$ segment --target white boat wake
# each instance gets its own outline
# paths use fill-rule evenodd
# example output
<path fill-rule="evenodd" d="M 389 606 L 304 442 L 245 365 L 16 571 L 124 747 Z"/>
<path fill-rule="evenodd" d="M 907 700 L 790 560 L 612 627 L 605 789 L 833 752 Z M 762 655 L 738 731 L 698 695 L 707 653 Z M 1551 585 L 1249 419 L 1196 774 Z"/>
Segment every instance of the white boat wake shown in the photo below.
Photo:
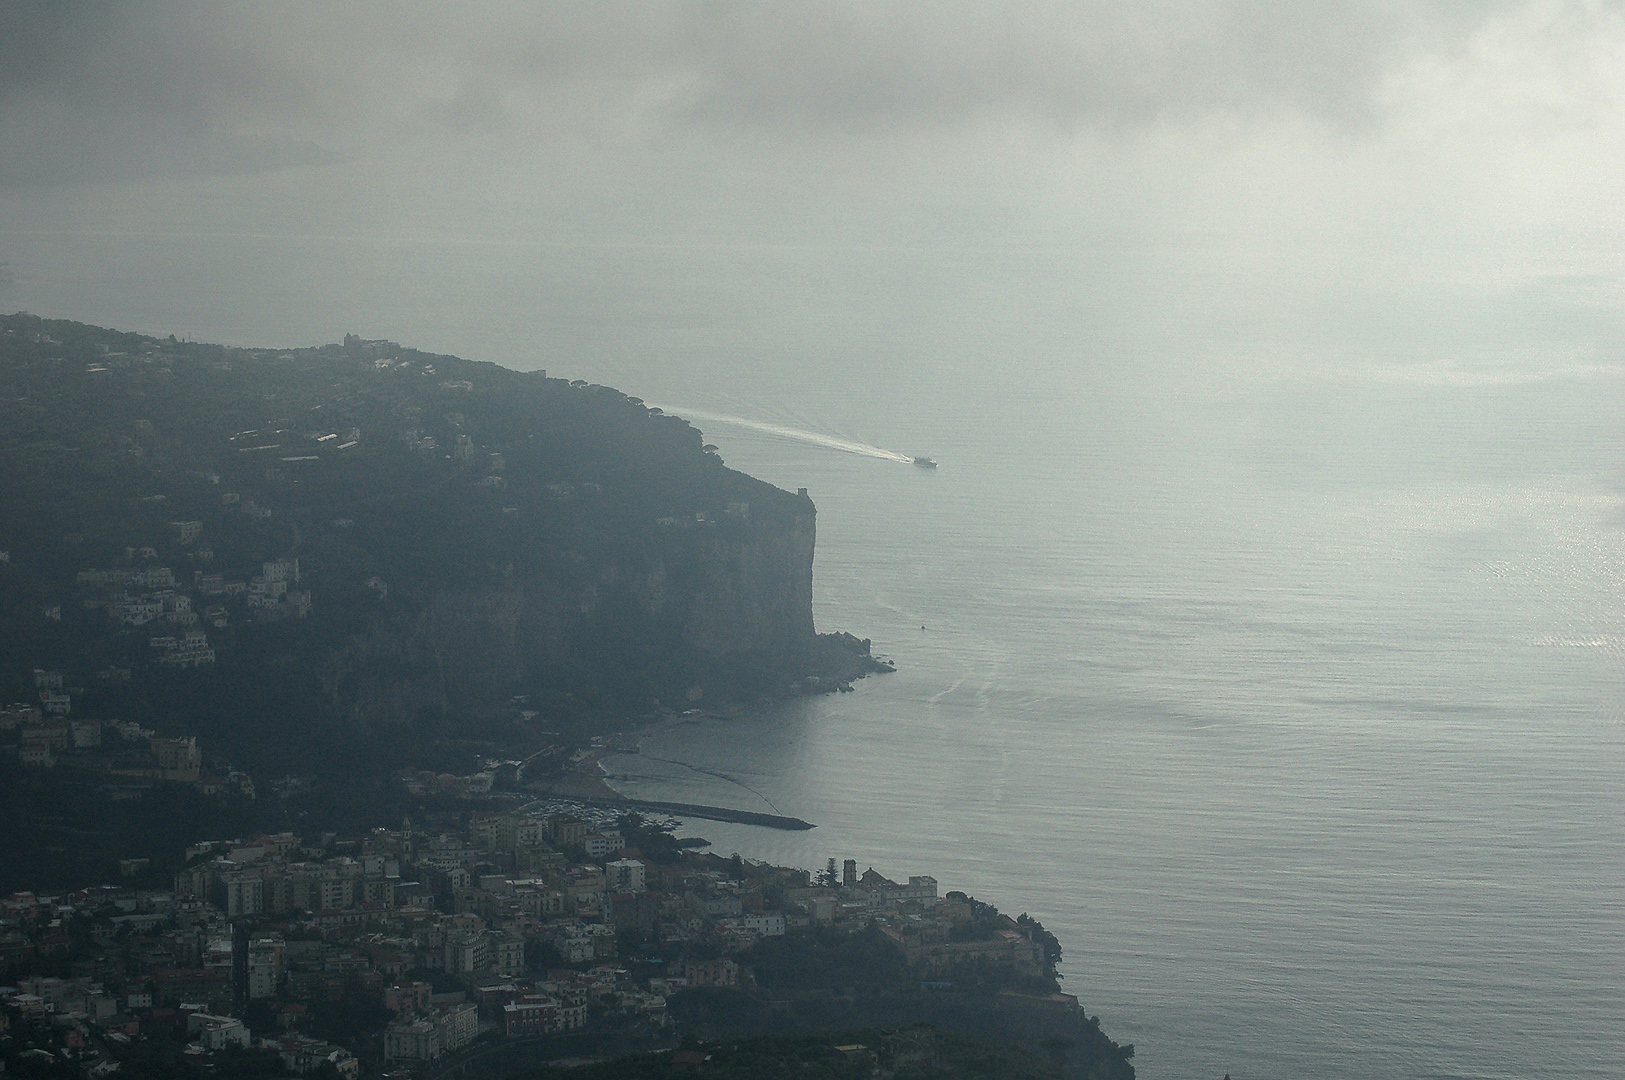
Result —
<path fill-rule="evenodd" d="M 881 448 L 865 443 L 781 425 L 679 406 L 670 406 L 663 410 L 680 417 L 731 425 L 849 453 L 896 462 L 911 463 L 915 460 L 912 456 Z"/>

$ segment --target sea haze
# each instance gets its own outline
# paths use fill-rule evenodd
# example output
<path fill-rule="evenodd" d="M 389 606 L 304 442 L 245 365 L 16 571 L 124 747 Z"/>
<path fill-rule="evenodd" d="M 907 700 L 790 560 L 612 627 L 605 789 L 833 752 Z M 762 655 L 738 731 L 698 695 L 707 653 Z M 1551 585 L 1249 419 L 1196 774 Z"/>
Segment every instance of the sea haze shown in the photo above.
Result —
<path fill-rule="evenodd" d="M 1045 923 L 1064 944 L 1066 985 L 1135 1055 L 1143 1079 L 1612 1078 L 1625 1074 L 1625 281 L 1618 182 L 1625 165 L 1625 15 L 1603 3 L 1239 3 L 681 5 L 483 5 L 450 19 L 433 7 L 31 6 L 3 25 L 0 91 L 0 308 L 245 346 L 320 345 L 348 332 L 613 386 L 695 420 L 732 466 L 812 496 L 818 505 L 817 624 L 870 638 L 898 672 L 761 715 L 674 725 L 606 764 L 627 793 L 785 813 L 818 823 L 805 834 L 690 821 L 720 851 L 811 867 L 849 856 L 894 878 L 919 873 Z"/>
<path fill-rule="evenodd" d="M 970 406 L 939 440 L 935 474 L 708 427 L 733 462 L 820 491 L 819 621 L 869 632 L 900 668 L 845 695 L 786 707 L 760 720 L 678 724 L 608 766 L 628 793 L 778 810 L 820 823 L 808 835 L 690 822 L 721 850 L 809 866 L 850 855 L 895 877 L 920 872 L 1036 915 L 1059 932 L 1068 954 L 1066 987 L 1137 1048 L 1141 1076 L 1614 1076 L 1625 1041 L 1618 973 L 1625 951 L 1618 869 L 1625 854 L 1620 677 L 1622 545 L 1614 431 L 1574 432 L 1617 412 L 1621 381 L 1612 374 L 1514 384 L 1400 387 L 1378 380 L 1292 389 L 1299 406 L 1319 397 L 1318 417 L 1294 429 L 1271 419 L 1280 393 L 1258 387 L 1182 414 L 1061 402 L 1000 423 Z M 1523 431 L 1493 418 L 1522 414 Z M 1487 417 L 1463 432 L 1462 413 Z"/>
<path fill-rule="evenodd" d="M 780 811 L 818 823 L 805 835 L 691 821 L 720 851 L 810 867 L 848 856 L 894 877 L 922 873 L 1050 925 L 1066 948 L 1066 985 L 1117 1039 L 1134 1042 L 1141 1077 L 1605 1077 L 1618 1075 L 1625 1040 L 1625 910 L 1619 883 L 1625 860 L 1625 714 L 1620 694 L 1625 638 L 1625 373 L 1586 344 L 1613 332 L 1589 279 L 1557 280 L 1473 300 L 1485 320 L 1550 342 L 1492 342 L 1453 290 L 1396 303 L 1371 284 L 1336 301 L 1343 320 L 1373 337 L 1289 314 L 1303 359 L 1281 358 L 1279 310 L 1228 306 L 1255 289 L 1206 238 L 1178 251 L 1038 242 L 990 248 L 680 246 L 629 259 L 594 248 L 416 246 L 358 277 L 356 241 L 238 237 L 42 244 L 32 253 L 57 285 L 31 309 L 161 330 L 181 309 L 147 310 L 140 268 L 159 260 L 172 282 L 223 289 L 202 267 L 251 264 L 269 281 L 308 275 L 295 310 L 279 295 L 187 310 L 199 338 L 286 342 L 283 320 L 333 320 L 344 303 L 370 312 L 362 331 L 610 383 L 678 412 L 689 405 L 730 464 L 787 487 L 808 486 L 820 507 L 814 603 L 820 628 L 857 631 L 897 661 L 898 673 L 746 719 L 679 724 L 607 764 L 618 787 L 635 795 Z M 570 324 L 587 339 L 562 352 L 533 304 L 536 279 L 586 282 L 614 260 L 615 289 L 578 295 Z M 462 349 L 433 313 L 454 307 L 477 347 Z M 895 460 L 917 453 L 940 460 L 934 472 Z"/>

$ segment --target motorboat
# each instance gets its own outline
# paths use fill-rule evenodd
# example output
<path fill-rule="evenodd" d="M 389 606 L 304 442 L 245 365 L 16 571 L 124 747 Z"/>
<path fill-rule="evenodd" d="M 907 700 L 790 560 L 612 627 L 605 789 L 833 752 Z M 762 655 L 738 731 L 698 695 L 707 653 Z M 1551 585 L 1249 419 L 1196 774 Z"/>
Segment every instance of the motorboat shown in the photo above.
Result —
<path fill-rule="evenodd" d="M 930 457 L 918 456 L 912 459 L 912 463 L 918 467 L 930 469 L 934 469 L 938 467 L 938 463 Z"/>

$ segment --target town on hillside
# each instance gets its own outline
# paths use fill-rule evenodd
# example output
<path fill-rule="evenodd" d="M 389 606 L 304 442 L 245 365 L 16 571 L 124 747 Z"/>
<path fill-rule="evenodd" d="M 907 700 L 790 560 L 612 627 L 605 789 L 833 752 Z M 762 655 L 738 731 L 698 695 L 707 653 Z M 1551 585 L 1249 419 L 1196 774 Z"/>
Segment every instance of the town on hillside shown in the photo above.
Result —
<path fill-rule="evenodd" d="M 0 707 L 0 760 L 13 758 L 26 769 L 41 770 L 61 769 L 88 778 L 115 802 L 137 800 L 157 782 L 185 785 L 210 796 L 229 791 L 252 800 L 256 794 L 252 776 L 217 760 L 218 769 L 207 770 L 196 735 L 168 737 L 129 721 L 107 720 L 74 714 L 72 706 L 78 689 L 66 684 L 61 671 L 37 669 L 32 673 L 40 704 L 24 701 Z"/>
<path fill-rule="evenodd" d="M 527 812 L 443 814 L 358 836 L 276 834 L 197 842 L 165 890 L 113 884 L 56 895 L 22 892 L 0 902 L 0 1019 L 6 1060 L 48 1055 L 88 1076 L 131 1075 L 252 1058 L 270 1066 L 269 1075 L 372 1075 L 426 1068 L 498 1043 L 597 1033 L 624 1047 L 674 1046 L 684 1001 L 721 989 L 731 993 L 794 992 L 807 958 L 845 952 L 850 977 L 930 993 L 973 984 L 1076 1013 L 1076 999 L 1055 992 L 1055 940 L 1030 918 L 1014 920 L 923 875 L 896 882 L 851 860 L 815 873 L 697 852 L 674 839 L 671 826 L 628 814 L 613 819 L 554 807 Z"/>

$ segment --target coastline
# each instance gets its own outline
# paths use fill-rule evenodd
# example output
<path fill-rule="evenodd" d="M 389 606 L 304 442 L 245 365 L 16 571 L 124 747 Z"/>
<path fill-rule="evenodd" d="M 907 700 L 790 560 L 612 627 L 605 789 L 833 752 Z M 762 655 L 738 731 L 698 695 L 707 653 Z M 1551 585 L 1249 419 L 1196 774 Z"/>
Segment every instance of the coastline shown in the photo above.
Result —
<path fill-rule="evenodd" d="M 815 824 L 796 817 L 703 804 L 637 798 L 623 794 L 612 787 L 603 771 L 603 758 L 612 753 L 638 753 L 642 739 L 684 722 L 677 718 L 668 718 L 630 730 L 612 740 L 616 744 L 590 748 L 586 755 L 575 761 L 555 780 L 534 782 L 524 786 L 538 797 L 565 800 L 596 808 L 644 811 L 677 817 L 726 822 L 787 831 L 805 831 L 817 828 Z M 715 719 L 718 714 L 706 714 Z"/>

